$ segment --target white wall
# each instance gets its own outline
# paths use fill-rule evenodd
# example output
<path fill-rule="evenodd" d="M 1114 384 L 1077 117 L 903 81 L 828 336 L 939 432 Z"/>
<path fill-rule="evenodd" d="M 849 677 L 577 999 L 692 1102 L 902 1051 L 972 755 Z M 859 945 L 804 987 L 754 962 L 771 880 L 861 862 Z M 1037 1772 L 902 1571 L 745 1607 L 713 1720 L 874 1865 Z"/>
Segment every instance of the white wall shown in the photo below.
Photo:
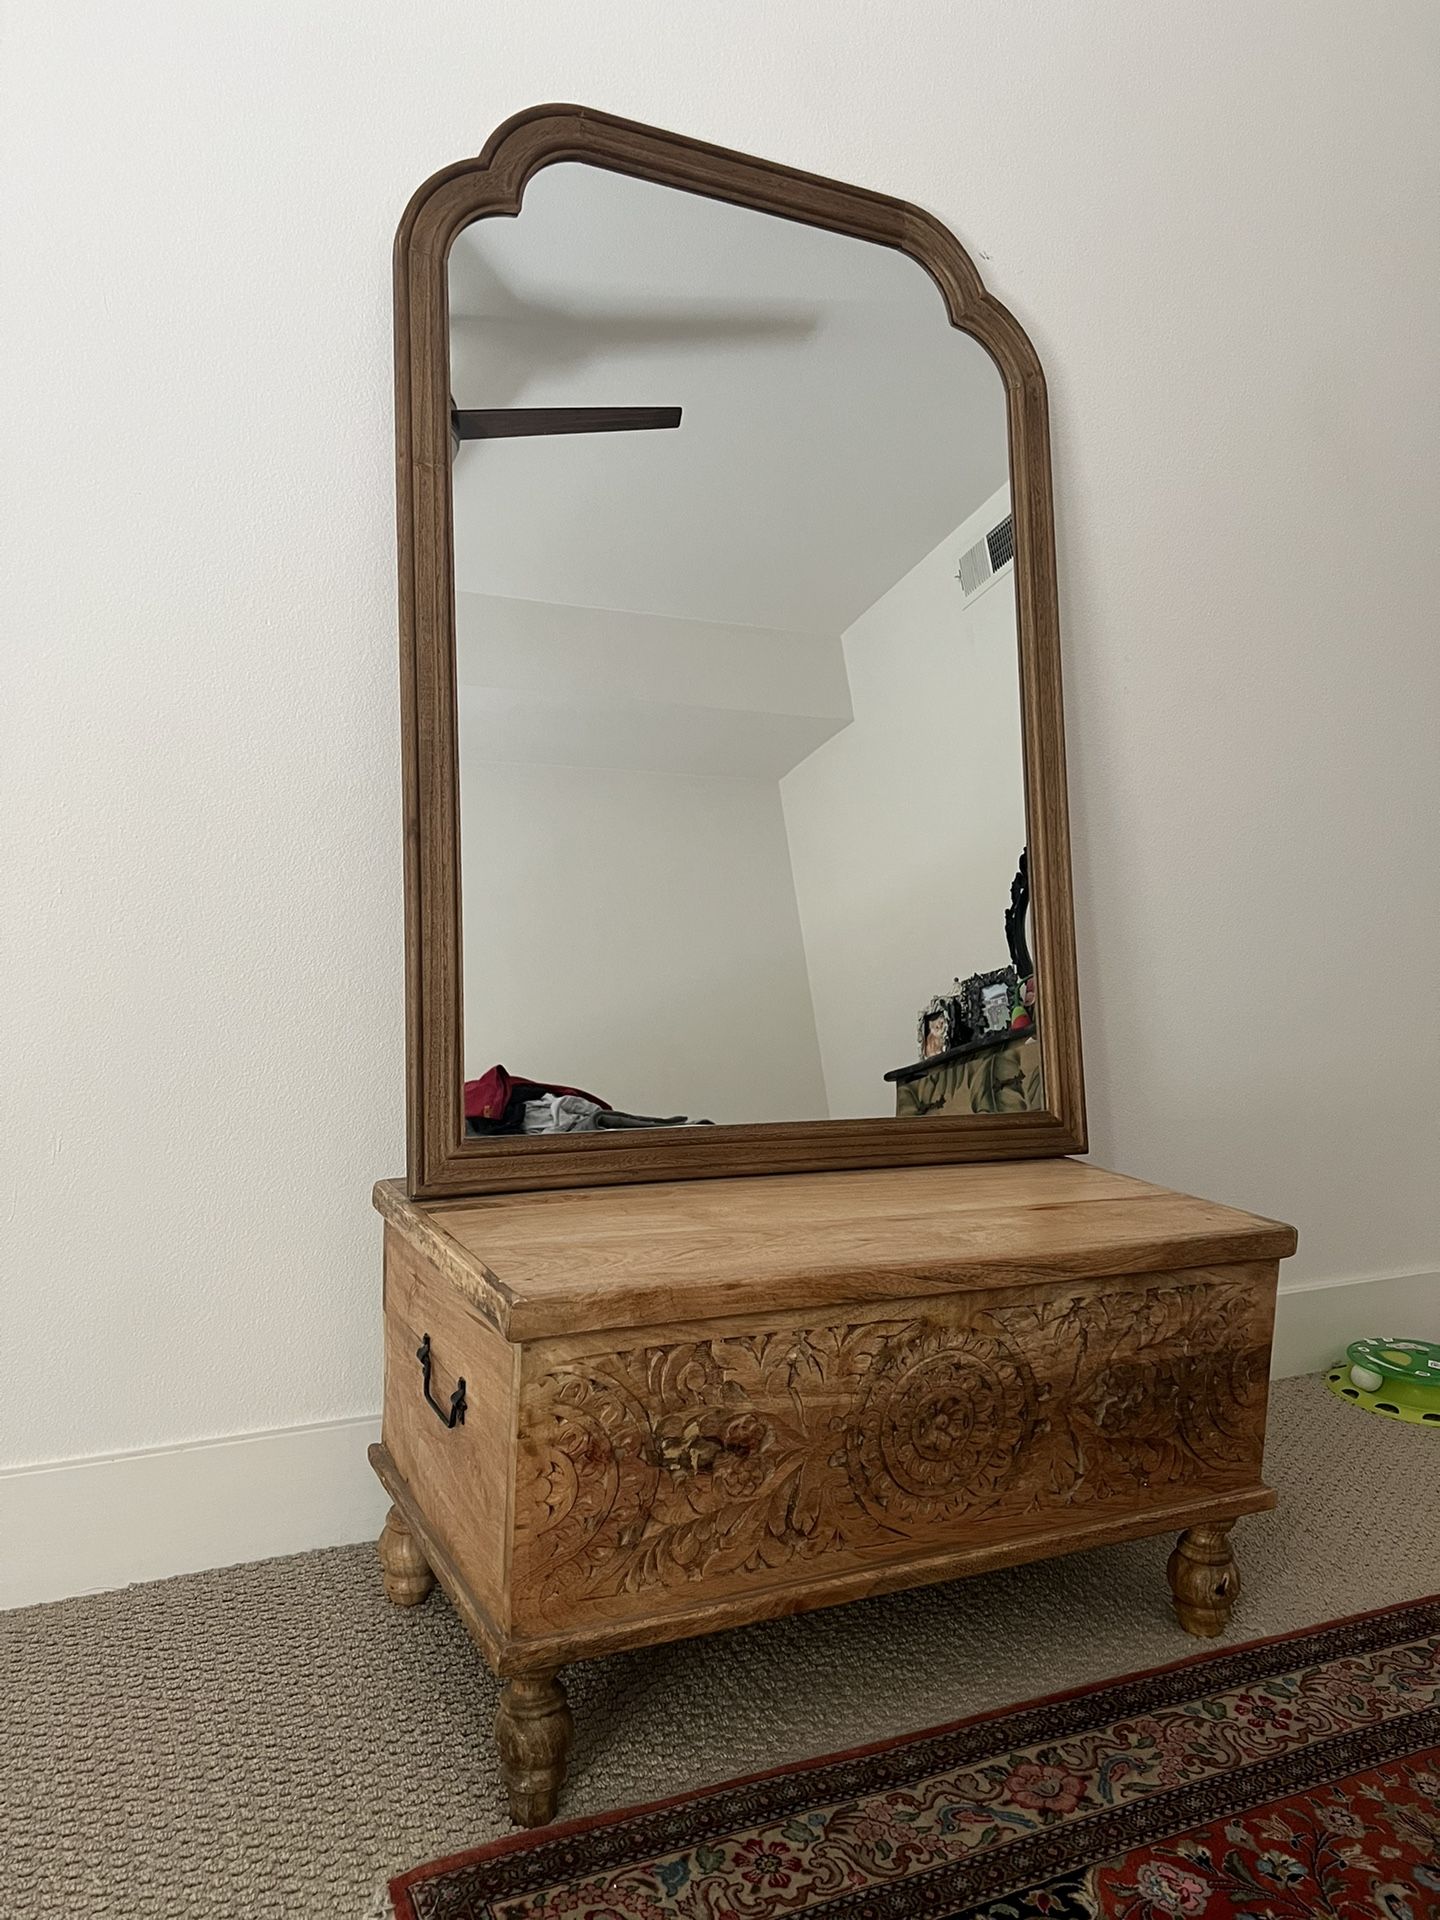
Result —
<path fill-rule="evenodd" d="M 1012 574 L 1005 573 L 967 604 L 956 576 L 957 558 L 1010 512 L 1007 486 L 969 517 L 847 629 L 842 639 L 855 719 L 782 778 L 781 791 L 830 1117 L 894 1114 L 894 1090 L 883 1074 L 914 1059 L 918 1011 L 957 977 L 1009 964 L 1003 919 L 1025 833 L 1016 622 Z"/>
<path fill-rule="evenodd" d="M 471 723 L 467 754 L 478 752 L 490 760 L 620 766 L 778 777 L 850 720 L 852 709 L 840 637 L 460 592 L 456 596 L 457 663 L 463 724 Z"/>
<path fill-rule="evenodd" d="M 957 513 L 1004 481 L 1008 468 L 1004 388 L 984 347 L 948 326 L 938 290 L 922 268 L 898 252 L 595 168 L 561 162 L 528 182 L 521 219 L 478 221 L 458 236 L 449 261 L 452 390 L 461 406 L 684 404 L 680 431 L 468 443 L 454 466 L 456 577 L 461 590 L 836 634 L 938 541 Z"/>
<path fill-rule="evenodd" d="M 1095 1158 L 1299 1222 L 1298 1277 L 1381 1275 L 1439 1267 L 1440 950 L 1434 938 L 1440 767 L 1435 529 L 1440 508 L 1440 362 L 1429 352 L 1440 263 L 1440 15 L 1429 0 L 1288 0 L 1020 8 L 1001 0 L 614 5 L 142 0 L 118 9 L 65 1 L 8 10 L 3 165 L 6 681 L 0 798 L 5 1201 L 0 1288 L 0 1460 L 37 1461 L 370 1412 L 379 1398 L 378 1237 L 368 1187 L 404 1163 L 389 272 L 393 228 L 413 187 L 525 104 L 574 98 L 915 199 L 951 224 L 1039 346 L 1051 392 L 1087 1078 Z M 1377 965 L 1391 1011 L 1375 1023 Z"/>
<path fill-rule="evenodd" d="M 465 1061 L 468 1078 L 498 1063 L 533 1079 L 581 1087 L 625 1112 L 735 1122 L 827 1117 L 827 1109 L 777 777 L 850 719 L 850 696 L 840 638 L 464 593 L 457 595 Z"/>
<path fill-rule="evenodd" d="M 774 779 L 666 775 L 639 769 L 491 766 L 465 755 L 462 732 L 462 847 L 465 912 L 466 1072 L 472 1078 L 498 1062 L 528 1077 L 580 1087 L 624 1111 L 735 1122 L 826 1117 L 825 1096 L 778 787 Z"/>

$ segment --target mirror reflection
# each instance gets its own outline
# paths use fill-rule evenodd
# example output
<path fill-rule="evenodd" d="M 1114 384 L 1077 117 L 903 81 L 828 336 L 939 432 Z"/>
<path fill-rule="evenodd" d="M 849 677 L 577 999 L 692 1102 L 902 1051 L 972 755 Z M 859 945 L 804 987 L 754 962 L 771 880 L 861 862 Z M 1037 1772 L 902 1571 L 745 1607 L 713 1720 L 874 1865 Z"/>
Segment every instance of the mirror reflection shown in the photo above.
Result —
<path fill-rule="evenodd" d="M 985 350 L 949 324 L 939 293 L 917 264 L 885 248 L 583 165 L 555 165 L 530 181 L 520 217 L 482 220 L 458 236 L 449 263 L 454 529 L 467 1133 L 528 1132 L 1019 1111 L 1043 1105 L 1023 859 L 1026 838 L 1004 386 Z"/>

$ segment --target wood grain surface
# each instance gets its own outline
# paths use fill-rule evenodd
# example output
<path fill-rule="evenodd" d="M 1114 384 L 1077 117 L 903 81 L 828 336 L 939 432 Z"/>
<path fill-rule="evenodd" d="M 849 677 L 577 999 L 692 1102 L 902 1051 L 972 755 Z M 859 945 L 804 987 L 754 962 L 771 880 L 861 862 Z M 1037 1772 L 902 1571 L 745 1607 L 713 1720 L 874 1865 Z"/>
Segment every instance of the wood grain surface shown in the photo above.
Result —
<path fill-rule="evenodd" d="M 905 1298 L 940 1289 L 958 1291 L 1090 1275 L 1156 1272 L 1176 1267 L 1285 1258 L 1295 1249 L 1292 1227 L 1067 1159 L 1025 1163 L 931 1167 L 494 1196 L 460 1203 L 412 1203 L 397 1181 L 377 1186 L 376 1207 L 418 1243 L 478 1312 L 513 1340 L 597 1329 L 650 1326 L 809 1305 Z"/>
<path fill-rule="evenodd" d="M 507 1342 L 474 1311 L 461 1292 L 393 1227 L 388 1227 L 385 1254 L 385 1377 L 382 1431 L 385 1445 L 407 1482 L 424 1490 L 425 1513 L 466 1585 L 501 1633 L 508 1625 L 509 1563 L 513 1510 L 516 1385 L 520 1350 Z M 458 1378 L 466 1380 L 467 1402 L 464 1422 L 448 1429 L 424 1399 L 417 1349 L 428 1332 L 434 1353 L 434 1395 L 444 1406 Z"/>

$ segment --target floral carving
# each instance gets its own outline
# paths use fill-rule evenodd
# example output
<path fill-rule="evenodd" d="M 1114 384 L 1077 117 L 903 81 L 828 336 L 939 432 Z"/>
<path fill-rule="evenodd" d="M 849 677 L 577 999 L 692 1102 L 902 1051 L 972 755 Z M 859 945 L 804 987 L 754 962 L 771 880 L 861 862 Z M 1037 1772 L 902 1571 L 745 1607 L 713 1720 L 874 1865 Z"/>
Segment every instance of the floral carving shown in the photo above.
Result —
<path fill-rule="evenodd" d="M 823 1554 L 833 1567 L 867 1554 L 1025 1524 L 1073 1504 L 1132 1506 L 1172 1488 L 1252 1484 L 1258 1476 L 1268 1334 L 1261 1295 L 1242 1281 L 1200 1278 L 1150 1287 L 1084 1288 L 1040 1303 L 940 1300 L 900 1317 L 644 1344 L 554 1361 L 531 1385 L 517 1501 L 517 1552 L 523 1587 L 543 1616 L 650 1590 L 683 1604 L 688 1585 L 748 1578 Z"/>
<path fill-rule="evenodd" d="M 1138 1293 L 1123 1319 L 1110 1314 L 1090 1333 L 1087 1356 L 1067 1403 L 1067 1421 L 1082 1467 L 1073 1490 L 1078 1498 L 1095 1500 L 1223 1471 L 1248 1455 L 1263 1417 L 1268 1380 L 1268 1341 L 1254 1337 L 1254 1296 L 1241 1288 L 1173 1286 Z"/>
<path fill-rule="evenodd" d="M 851 1493 L 875 1521 L 887 1530 L 912 1534 L 963 1512 L 972 1515 L 995 1503 L 1039 1426 L 1039 1392 L 1022 1354 L 991 1331 L 922 1320 L 903 1324 L 879 1323 L 857 1333 L 849 1344 L 852 1357 L 866 1360 L 846 1426 L 846 1463 Z"/>

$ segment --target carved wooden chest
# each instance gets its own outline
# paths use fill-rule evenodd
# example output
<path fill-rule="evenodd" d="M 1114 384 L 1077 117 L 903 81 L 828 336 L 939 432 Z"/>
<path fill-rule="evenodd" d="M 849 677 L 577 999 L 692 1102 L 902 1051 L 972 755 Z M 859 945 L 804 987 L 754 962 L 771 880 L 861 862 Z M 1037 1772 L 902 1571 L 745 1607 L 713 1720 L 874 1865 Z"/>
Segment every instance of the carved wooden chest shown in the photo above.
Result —
<path fill-rule="evenodd" d="M 568 1661 L 1166 1530 L 1184 1534 L 1170 1564 L 1180 1623 L 1200 1635 L 1222 1630 L 1239 1584 L 1226 1536 L 1236 1518 L 1274 1503 L 1261 1471 L 1277 1262 L 1295 1249 L 1293 1229 L 1067 1160 L 577 1189 L 417 1204 L 392 1182 L 376 1189 L 385 1233 L 386 1378 L 383 1441 L 371 1457 L 395 1504 L 380 1546 L 388 1593 L 402 1605 L 420 1601 L 438 1577 L 495 1670 L 507 1679 L 496 1728 L 515 1817 L 530 1825 L 553 1817 L 571 1725 L 556 1671 Z"/>

